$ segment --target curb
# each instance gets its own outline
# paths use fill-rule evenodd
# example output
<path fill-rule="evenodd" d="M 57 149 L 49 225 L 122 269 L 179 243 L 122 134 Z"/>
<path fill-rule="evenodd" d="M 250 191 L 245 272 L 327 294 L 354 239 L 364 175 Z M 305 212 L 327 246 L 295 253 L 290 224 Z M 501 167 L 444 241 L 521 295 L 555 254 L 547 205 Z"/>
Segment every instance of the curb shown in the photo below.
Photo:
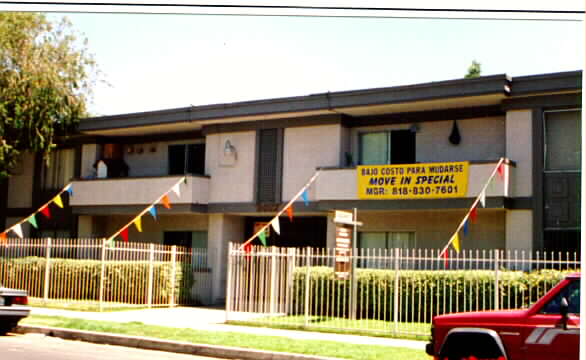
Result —
<path fill-rule="evenodd" d="M 242 348 L 190 343 L 142 337 L 76 330 L 25 325 L 20 325 L 13 331 L 17 333 L 24 334 L 33 333 L 70 340 L 76 340 L 100 344 L 104 344 L 122 346 L 149 350 L 153 350 L 194 355 L 216 357 L 227 359 L 258 360 L 341 360 L 337 358 L 330 358 L 317 356 L 267 351 Z"/>

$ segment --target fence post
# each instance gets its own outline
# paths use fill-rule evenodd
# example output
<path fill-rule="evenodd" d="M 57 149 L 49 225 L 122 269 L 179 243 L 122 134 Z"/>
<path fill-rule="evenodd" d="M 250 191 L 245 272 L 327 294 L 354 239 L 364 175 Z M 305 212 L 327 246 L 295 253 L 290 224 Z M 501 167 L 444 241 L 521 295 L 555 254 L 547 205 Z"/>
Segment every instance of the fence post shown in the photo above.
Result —
<path fill-rule="evenodd" d="M 175 302 L 176 280 L 176 255 L 177 251 L 176 250 L 177 246 L 173 245 L 171 249 L 171 272 L 172 270 L 171 279 L 171 286 L 170 303 L 170 307 L 174 307 L 175 306 Z"/>
<path fill-rule="evenodd" d="M 277 249 L 274 245 L 272 248 L 271 263 L 271 273 L 270 296 L 270 313 L 272 314 L 276 312 L 276 298 L 277 276 L 278 276 L 277 269 L 277 257 L 276 255 Z"/>
<path fill-rule="evenodd" d="M 147 302 L 148 308 L 152 308 L 152 295 L 153 289 L 154 267 L 154 244 L 152 243 L 150 244 L 149 263 L 149 270 L 148 287 Z"/>
<path fill-rule="evenodd" d="M 233 261 L 232 256 L 233 248 L 233 243 L 229 241 L 228 254 L 227 279 L 226 284 L 226 296 L 225 321 L 228 322 L 229 318 L 229 314 L 231 310 L 232 284 L 232 273 Z"/>
<path fill-rule="evenodd" d="M 494 263 L 495 277 L 495 281 L 494 288 L 495 286 L 494 297 L 494 310 L 499 310 L 500 306 L 499 301 L 500 303 L 500 297 L 499 276 L 499 250 L 495 248 L 494 253 Z"/>
<path fill-rule="evenodd" d="M 399 291 L 400 287 L 399 284 L 400 276 L 399 278 L 400 262 L 400 249 L 395 247 L 394 252 L 394 261 L 395 277 L 394 281 L 393 302 L 393 312 L 394 332 L 395 336 L 398 332 L 399 308 Z"/>
<path fill-rule="evenodd" d="M 46 254 L 45 258 L 46 262 L 45 267 L 44 288 L 44 292 L 43 299 L 45 303 L 48 301 L 49 292 L 50 272 L 51 247 L 52 242 L 50 237 L 49 236 L 46 240 Z"/>
<path fill-rule="evenodd" d="M 107 241 L 104 237 L 104 239 L 102 239 L 101 260 L 101 266 L 99 294 L 99 311 L 102 312 L 103 310 L 104 284 L 105 278 L 105 267 L 106 249 L 106 245 Z"/>
<path fill-rule="evenodd" d="M 309 324 L 309 309 L 310 293 L 310 270 L 311 252 L 311 248 L 307 246 L 306 253 L 306 269 L 305 286 L 305 290 L 304 313 L 304 325 L 307 327 Z"/>

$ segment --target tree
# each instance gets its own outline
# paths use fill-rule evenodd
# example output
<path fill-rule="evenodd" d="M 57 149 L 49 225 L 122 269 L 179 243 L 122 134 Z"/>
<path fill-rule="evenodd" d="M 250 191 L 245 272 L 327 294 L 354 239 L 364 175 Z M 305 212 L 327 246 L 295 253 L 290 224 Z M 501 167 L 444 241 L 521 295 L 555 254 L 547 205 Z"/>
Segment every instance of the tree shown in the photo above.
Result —
<path fill-rule="evenodd" d="M 481 73 L 481 64 L 474 60 L 473 60 L 471 64 L 468 69 L 468 73 L 465 76 L 466 79 L 480 77 Z"/>
<path fill-rule="evenodd" d="M 91 55 L 87 54 L 87 43 L 79 44 L 70 23 L 65 19 L 53 24 L 43 14 L 0 12 L 0 180 L 9 176 L 17 162 L 21 153 L 29 151 L 40 154 L 48 162 L 50 152 L 54 148 L 57 137 L 65 136 L 75 129 L 80 118 L 86 115 L 86 102 L 91 94 L 91 87 L 97 75 L 95 63 Z"/>

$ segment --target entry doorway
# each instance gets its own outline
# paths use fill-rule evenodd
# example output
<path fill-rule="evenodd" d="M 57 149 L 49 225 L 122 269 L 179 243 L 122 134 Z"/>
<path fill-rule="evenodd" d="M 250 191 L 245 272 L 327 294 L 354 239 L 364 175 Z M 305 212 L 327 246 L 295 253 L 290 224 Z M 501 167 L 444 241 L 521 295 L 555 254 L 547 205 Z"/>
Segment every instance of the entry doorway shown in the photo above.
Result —
<path fill-rule="evenodd" d="M 302 247 L 323 248 L 327 247 L 327 217 L 303 217 L 295 216 L 291 222 L 287 216 L 281 216 L 279 220 L 280 228 L 280 235 L 275 233 L 274 229 L 270 227 L 268 233 L 267 242 L 267 246 L 290 247 L 298 248 Z M 269 222 L 273 219 L 269 217 L 247 217 L 245 223 L 246 239 L 254 234 L 255 225 L 264 224 Z M 263 245 L 257 237 L 252 244 L 255 245 Z"/>

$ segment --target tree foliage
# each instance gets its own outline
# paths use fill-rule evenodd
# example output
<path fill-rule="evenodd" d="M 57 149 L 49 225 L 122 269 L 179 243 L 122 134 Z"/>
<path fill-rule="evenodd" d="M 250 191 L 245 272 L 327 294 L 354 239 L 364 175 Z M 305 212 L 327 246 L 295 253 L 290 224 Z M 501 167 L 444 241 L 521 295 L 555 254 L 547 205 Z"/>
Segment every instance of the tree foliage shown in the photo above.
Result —
<path fill-rule="evenodd" d="M 96 68 L 92 56 L 87 53 L 86 43 L 80 44 L 69 22 L 65 18 L 57 23 L 50 22 L 43 14 L 27 13 L 7 13 L 0 13 L 0 179 L 7 177 L 16 164 L 21 153 L 28 151 L 42 154 L 47 161 L 50 152 L 55 146 L 56 137 L 68 134 L 75 128 L 80 118 L 86 115 L 86 102 L 91 93 L 91 87 L 97 74 Z"/>
<path fill-rule="evenodd" d="M 481 76 L 481 64 L 478 62 L 474 60 L 473 60 L 471 64 L 468 68 L 468 71 L 466 75 L 465 76 L 466 79 L 472 78 L 476 78 Z"/>

